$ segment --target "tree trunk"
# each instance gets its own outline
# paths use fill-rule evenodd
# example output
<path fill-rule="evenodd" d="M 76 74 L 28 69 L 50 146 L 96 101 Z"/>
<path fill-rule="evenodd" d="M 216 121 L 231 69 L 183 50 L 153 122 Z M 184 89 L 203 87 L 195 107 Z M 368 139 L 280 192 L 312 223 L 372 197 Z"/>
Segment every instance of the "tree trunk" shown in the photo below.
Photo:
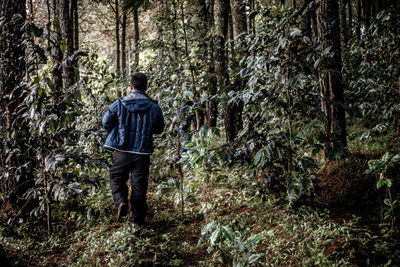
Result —
<path fill-rule="evenodd" d="M 319 32 L 321 41 L 323 44 L 323 48 L 331 47 L 332 57 L 323 62 L 321 68 L 319 69 L 320 91 L 322 97 L 321 102 L 322 109 L 326 117 L 324 122 L 325 134 L 325 155 L 327 159 L 331 159 L 338 155 L 341 156 L 345 155 L 347 143 L 346 138 L 346 127 L 345 112 L 343 106 L 344 103 L 343 86 L 341 79 L 341 53 L 340 40 L 336 36 L 340 36 L 339 27 L 339 17 L 338 2 L 334 0 L 321 0 L 318 10 Z"/>
<path fill-rule="evenodd" d="M 71 21 L 73 29 L 73 50 L 75 51 L 79 50 L 79 27 L 78 6 L 78 0 L 71 0 Z M 75 61 L 74 64 L 74 83 L 78 81 L 79 81 L 79 69 Z M 79 100 L 81 100 L 81 95 L 80 90 L 76 90 L 75 93 L 75 97 Z"/>
<path fill-rule="evenodd" d="M 116 69 L 119 74 L 121 69 L 120 66 L 120 34 L 119 36 L 120 28 L 120 24 L 119 9 L 119 5 L 118 0 L 115 0 L 115 20 L 116 26 L 115 30 L 116 42 Z"/>
<path fill-rule="evenodd" d="M 23 26 L 26 18 L 26 1 L 0 0 L 0 17 L 3 21 L 0 25 L 0 32 L 2 32 L 2 38 L 0 38 L 0 82 L 0 99 L 2 114 L 6 113 L 8 111 L 10 115 L 6 116 L 5 121 L 0 123 L 7 129 L 9 128 L 9 122 L 13 120 L 12 116 L 20 101 L 19 97 L 21 93 L 18 86 L 25 74 L 25 55 L 24 34 L 25 34 Z M 2 97 L 14 91 L 14 98 L 9 101 L 7 101 Z M 19 19 L 13 19 L 14 16 Z"/>
<path fill-rule="evenodd" d="M 67 89 L 73 85 L 75 81 L 75 75 L 74 66 L 73 62 L 68 62 L 67 59 L 74 53 L 73 30 L 73 24 L 70 18 L 70 13 L 69 15 L 70 7 L 70 0 L 59 0 L 58 5 L 58 11 L 60 18 L 60 25 L 63 39 L 66 45 L 66 50 L 64 53 L 64 58 L 63 58 L 65 65 L 63 69 L 63 84 L 65 89 Z"/>
<path fill-rule="evenodd" d="M 215 56 L 214 58 L 215 52 L 215 46 L 214 38 L 209 38 L 207 50 L 208 55 L 207 57 L 208 61 L 207 72 L 209 77 L 209 85 L 207 91 L 208 100 L 207 105 L 207 119 L 209 127 L 217 127 L 217 122 L 218 112 L 217 103 L 215 99 L 209 99 L 217 94 L 217 81 L 215 73 Z M 208 28 L 210 32 L 214 24 L 214 0 L 211 0 L 209 4 L 210 8 L 209 14 L 207 16 Z"/>
<path fill-rule="evenodd" d="M 361 37 L 361 29 L 362 21 L 361 4 L 361 0 L 358 0 L 357 3 L 357 27 L 356 31 L 357 39 L 360 39 Z"/>
<path fill-rule="evenodd" d="M 134 37 L 135 55 L 135 59 L 134 57 L 135 63 L 135 68 L 138 68 L 139 64 L 139 57 L 140 53 L 139 48 L 139 42 L 140 38 L 139 34 L 139 23 L 138 12 L 138 8 L 135 7 L 134 10 L 133 14 L 134 18 Z"/>
<path fill-rule="evenodd" d="M 9 140 L 9 131 L 12 126 L 15 119 L 15 113 L 21 101 L 20 97 L 23 91 L 21 87 L 19 86 L 26 72 L 25 55 L 25 30 L 24 26 L 26 18 L 26 1 L 0 0 L 0 30 L 1 34 L 0 43 L 0 119 L 0 124 L 5 131 L 1 142 L 3 146 L 3 139 Z M 12 177 L 5 178 L 2 171 L 0 174 L 1 179 L 1 193 L 8 193 L 8 199 L 16 200 L 24 193 L 26 188 L 18 187 L 18 182 Z M 6 154 L 0 153 L 0 168 L 9 169 L 13 164 L 13 159 Z M 24 140 L 17 140 L 22 146 L 13 148 L 25 152 Z M 18 180 L 21 185 L 26 178 Z M 12 99 L 5 96 L 12 93 Z M 26 162 L 25 157 L 21 160 Z M 5 151 L 2 146 L 1 151 Z"/>
<path fill-rule="evenodd" d="M 362 0 L 363 7 L 364 19 L 365 27 L 365 29 L 367 32 L 370 26 L 371 18 L 371 5 L 370 0 Z"/>
<path fill-rule="evenodd" d="M 47 33 L 47 45 L 49 49 L 51 45 L 51 25 L 50 27 L 51 23 L 51 13 L 49 0 L 46 0 L 47 16 L 48 21 L 47 22 L 49 26 Z"/>
<path fill-rule="evenodd" d="M 340 30 L 340 36 L 341 52 L 342 66 L 347 66 L 346 62 L 347 62 L 346 54 L 347 40 L 348 42 L 347 35 L 346 15 L 346 0 L 339 0 L 339 10 Z"/>
<path fill-rule="evenodd" d="M 216 35 L 215 36 L 215 44 L 216 48 L 215 59 L 215 68 L 217 84 L 218 91 L 222 93 L 222 92 L 226 91 L 230 84 L 229 79 L 227 68 L 227 58 L 225 50 L 225 44 L 227 36 L 228 24 L 228 9 L 229 1 L 225 0 L 215 0 L 215 6 L 214 23 Z M 227 108 L 227 103 L 225 102 L 223 103 L 224 109 L 224 119 L 225 129 L 228 134 L 234 131 L 234 130 L 230 128 L 233 124 L 230 120 L 229 122 L 230 116 L 225 116 L 229 114 Z M 227 138 L 228 142 L 229 142 L 228 136 Z"/>
<path fill-rule="evenodd" d="M 127 19 L 127 11 L 124 7 L 123 12 L 121 28 L 122 26 L 121 46 L 122 58 L 121 57 L 122 69 L 122 74 L 124 81 L 126 77 L 126 71 L 127 73 L 126 66 L 126 37 Z"/>
<path fill-rule="evenodd" d="M 78 0 L 71 0 L 71 7 L 72 11 L 71 14 L 72 14 L 71 18 L 73 25 L 73 33 L 74 49 L 75 51 L 79 50 L 79 26 L 78 7 Z"/>
<path fill-rule="evenodd" d="M 348 36 L 351 38 L 353 35 L 353 22 L 352 7 L 351 0 L 347 0 L 348 16 Z"/>
<path fill-rule="evenodd" d="M 54 40 L 54 44 L 51 50 L 52 50 L 52 61 L 53 65 L 52 72 L 52 81 L 54 85 L 57 90 L 57 92 L 60 96 L 63 85 L 62 73 L 62 69 L 63 51 L 62 53 L 60 46 L 61 48 L 62 35 L 60 25 L 60 16 L 59 12 L 58 3 L 56 3 L 60 0 L 53 0 L 54 14 L 54 33 L 55 31 Z"/>
<path fill-rule="evenodd" d="M 233 74 L 234 75 L 233 88 L 236 91 L 242 90 L 245 85 L 244 81 L 238 74 L 240 70 L 239 61 L 245 56 L 245 50 L 246 46 L 244 42 L 245 35 L 247 32 L 247 26 L 246 13 L 245 6 L 243 5 L 241 0 L 231 0 L 230 3 L 232 18 L 233 22 L 234 40 L 239 43 L 235 46 L 238 48 L 235 52 L 235 54 L 232 66 Z M 228 105 L 224 105 L 224 119 L 226 124 L 230 122 L 230 126 L 224 126 L 232 131 L 226 130 L 227 142 L 233 142 L 240 129 L 242 128 L 242 118 L 243 102 L 237 102 Z"/>
<path fill-rule="evenodd" d="M 296 5 L 296 0 L 292 0 L 292 6 L 295 10 L 297 8 Z"/>

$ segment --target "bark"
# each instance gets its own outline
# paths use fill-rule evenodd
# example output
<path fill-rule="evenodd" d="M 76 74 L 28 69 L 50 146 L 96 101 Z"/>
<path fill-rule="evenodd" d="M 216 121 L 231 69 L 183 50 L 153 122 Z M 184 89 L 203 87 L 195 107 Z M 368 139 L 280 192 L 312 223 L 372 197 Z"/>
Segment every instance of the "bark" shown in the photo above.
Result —
<path fill-rule="evenodd" d="M 367 32 L 370 26 L 371 18 L 371 9 L 370 0 L 362 0 L 362 4 L 364 16 L 364 21 L 365 29 Z"/>
<path fill-rule="evenodd" d="M 352 7 L 351 0 L 347 0 L 348 16 L 348 32 L 350 39 L 353 34 L 353 20 Z"/>
<path fill-rule="evenodd" d="M 2 22 L 0 25 L 0 32 L 2 32 L 2 38 L 0 38 L 0 99 L 2 114 L 6 113 L 8 111 L 10 115 L 5 116 L 5 121 L 0 123 L 7 129 L 9 128 L 9 122 L 13 120 L 13 114 L 20 102 L 19 97 L 21 93 L 21 90 L 18 86 L 25 74 L 25 59 L 24 30 L 23 26 L 26 18 L 26 1 L 0 0 L 0 17 Z M 7 101 L 2 97 L 14 91 L 12 100 Z M 12 19 L 14 15 L 20 17 L 17 19 Z"/>
<path fill-rule="evenodd" d="M 127 61 L 126 54 L 126 37 L 127 19 L 127 10 L 125 9 L 124 8 L 123 12 L 121 28 L 122 28 L 121 45 L 121 52 L 122 56 L 121 61 L 122 65 L 122 72 L 123 78 L 125 81 L 127 71 L 126 66 L 126 59 Z"/>
<path fill-rule="evenodd" d="M 216 34 L 215 37 L 215 69 L 217 85 L 217 90 L 222 93 L 222 92 L 226 91 L 230 84 L 229 80 L 229 76 L 227 70 L 227 57 L 225 51 L 225 44 L 227 36 L 228 24 L 228 8 L 229 2 L 226 0 L 215 0 L 215 4 L 214 25 Z M 227 103 L 224 103 L 224 121 L 226 132 L 233 132 L 233 129 L 230 129 L 232 123 L 226 120 L 229 119 L 229 116 L 225 116 L 227 113 L 226 109 Z"/>
<path fill-rule="evenodd" d="M 59 10 L 57 6 L 57 1 L 59 0 L 53 0 L 54 14 L 54 44 L 51 48 L 52 52 L 52 62 L 53 66 L 52 73 L 52 81 L 54 85 L 57 90 L 58 94 L 61 94 L 61 90 L 63 86 L 62 72 L 62 68 L 63 52 L 62 52 L 60 47 L 62 39 L 62 35 L 60 25 L 60 19 Z"/>
<path fill-rule="evenodd" d="M 292 0 L 292 6 L 295 10 L 297 8 L 296 5 L 296 0 Z"/>
<path fill-rule="evenodd" d="M 339 28 L 339 17 L 338 2 L 334 0 L 321 0 L 318 10 L 319 32 L 321 41 L 324 49 L 330 47 L 333 54 L 332 58 L 327 59 L 322 65 L 319 71 L 321 102 L 322 109 L 326 117 L 324 122 L 325 134 L 325 155 L 327 159 L 331 159 L 337 153 L 342 153 L 338 155 L 345 155 L 347 143 L 346 138 L 346 128 L 345 111 L 343 107 L 344 102 L 343 87 L 341 79 L 341 55 L 340 40 L 336 37 L 340 35 Z"/>
<path fill-rule="evenodd" d="M 342 65 L 344 66 L 348 65 L 346 63 L 346 55 L 345 51 L 347 46 L 348 39 L 347 37 L 346 8 L 346 0 L 339 0 L 339 10 L 340 30 L 340 37 L 341 51 Z"/>
<path fill-rule="evenodd" d="M 50 28 L 51 22 L 51 13 L 49 0 L 46 0 L 47 13 L 47 17 L 48 21 L 47 22 L 49 26 L 47 35 L 47 45 L 50 49 L 51 43 L 51 32 Z"/>
<path fill-rule="evenodd" d="M 115 0 L 115 24 L 116 28 L 115 28 L 116 46 L 116 69 L 119 74 L 121 69 L 120 66 L 120 34 L 119 36 L 120 30 L 120 24 L 119 9 L 119 5 L 118 0 Z"/>
<path fill-rule="evenodd" d="M 0 40 L 0 125 L 5 131 L 5 136 L 0 139 L 2 144 L 1 151 L 4 152 L 3 141 L 10 140 L 9 135 L 9 131 L 17 117 L 16 112 L 21 100 L 20 98 L 23 91 L 19 85 L 24 77 L 26 71 L 25 56 L 25 32 L 24 25 L 26 18 L 26 1 L 0 0 L 0 31 L 2 34 Z M 2 172 L 0 173 L 1 181 L 1 192 L 6 194 L 9 200 L 14 204 L 25 191 L 27 186 L 18 187 L 18 183 L 21 184 L 30 178 L 28 174 L 17 182 L 13 177 L 4 177 Z M 16 165 L 20 166 L 27 162 L 26 157 L 18 158 L 10 157 L 6 154 L 0 153 L 0 169 L 5 169 Z M 18 132 L 13 141 L 18 146 L 10 149 L 19 149 L 22 153 L 27 149 L 24 140 L 18 137 Z M 6 97 L 7 94 L 11 94 L 12 98 Z M 21 134 L 23 138 L 27 134 Z"/>
<path fill-rule="evenodd" d="M 361 0 L 358 0 L 357 3 L 357 27 L 356 31 L 357 39 L 360 39 L 361 37 L 361 33 L 362 17 Z"/>
<path fill-rule="evenodd" d="M 79 50 L 79 27 L 78 6 L 78 0 L 71 0 L 71 21 L 73 28 L 73 50 L 75 51 Z M 79 69 L 76 63 L 74 65 L 74 82 L 79 81 Z M 76 98 L 80 100 L 81 98 L 81 94 L 79 90 L 77 90 L 75 94 Z"/>
<path fill-rule="evenodd" d="M 134 36 L 135 56 L 134 60 L 135 62 L 135 66 L 136 68 L 140 65 L 139 64 L 139 43 L 140 38 L 139 27 L 138 8 L 136 7 L 135 6 L 133 14 L 134 18 Z"/>
<path fill-rule="evenodd" d="M 62 38 L 66 45 L 66 50 L 63 58 L 64 62 L 63 75 L 63 84 L 65 89 L 67 89 L 73 85 L 75 81 L 75 77 L 74 64 L 67 59 L 74 53 L 73 32 L 73 24 L 70 18 L 70 0 L 59 0 L 57 8 L 59 9 L 58 13 L 60 17 L 60 25 L 62 34 Z"/>
<path fill-rule="evenodd" d="M 71 17 L 73 24 L 73 33 L 74 51 L 79 50 L 79 26 L 78 7 L 78 0 L 71 0 L 71 5 L 72 13 L 71 11 L 72 16 Z"/>
<path fill-rule="evenodd" d="M 233 87 L 235 91 L 241 90 L 245 87 L 245 82 L 239 75 L 240 67 L 238 63 L 245 56 L 245 51 L 246 45 L 244 42 L 245 35 L 247 32 L 247 26 L 246 13 L 245 6 L 243 5 L 241 0 L 231 0 L 230 3 L 233 25 L 234 38 L 236 45 L 235 44 L 236 49 L 234 57 L 237 60 L 233 60 L 232 68 L 234 76 Z M 226 130 L 227 142 L 233 142 L 240 129 L 242 128 L 242 118 L 243 102 L 237 102 L 230 104 L 224 104 L 224 115 L 225 127 L 230 131 Z M 226 124 L 230 124 L 228 128 Z"/>
<path fill-rule="evenodd" d="M 207 96 L 209 97 L 213 96 L 217 94 L 217 81 L 215 73 L 216 72 L 215 67 L 215 60 L 214 53 L 215 55 L 214 45 L 215 43 L 213 38 L 209 38 L 207 50 L 208 56 L 207 54 L 208 62 L 207 71 L 209 79 L 209 86 L 207 92 Z M 207 120 L 210 127 L 217 127 L 217 122 L 218 112 L 217 103 L 215 99 L 211 99 L 209 98 L 207 102 Z M 207 18 L 207 25 L 209 30 L 211 31 L 211 29 L 214 24 L 214 0 L 211 0 L 209 4 L 210 9 Z"/>

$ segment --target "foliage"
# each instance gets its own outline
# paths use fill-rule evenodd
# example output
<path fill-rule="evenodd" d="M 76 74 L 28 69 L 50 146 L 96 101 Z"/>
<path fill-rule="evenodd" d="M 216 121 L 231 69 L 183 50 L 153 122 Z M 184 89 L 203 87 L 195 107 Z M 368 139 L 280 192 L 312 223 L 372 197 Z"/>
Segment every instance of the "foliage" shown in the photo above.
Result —
<path fill-rule="evenodd" d="M 209 241 L 210 245 L 207 251 L 210 252 L 216 251 L 219 255 L 223 265 L 236 266 L 236 267 L 243 266 L 257 262 L 257 260 L 263 255 L 252 253 L 254 245 L 259 241 L 256 234 L 250 238 L 244 234 L 236 233 L 228 225 L 222 225 L 216 221 L 212 221 L 204 226 L 201 232 L 202 238 L 198 241 L 201 243 Z"/>
<path fill-rule="evenodd" d="M 384 208 L 383 209 L 383 220 L 390 222 L 391 230 L 393 230 L 395 223 L 398 218 L 398 212 L 396 212 L 399 208 L 399 203 L 400 199 L 398 194 L 392 197 L 392 187 L 393 183 L 398 183 L 398 179 L 388 177 L 389 174 L 400 160 L 400 154 L 391 155 L 387 151 L 380 159 L 376 160 L 370 160 L 368 163 L 368 168 L 365 173 L 371 173 L 379 175 L 376 185 L 377 189 L 384 187 L 386 188 L 386 193 L 385 198 L 383 201 Z"/>
<path fill-rule="evenodd" d="M 398 60 L 398 56 L 400 52 L 395 30 L 399 25 L 398 14 L 386 11 L 382 11 L 377 16 L 373 23 L 360 40 L 354 38 L 349 41 L 349 56 L 348 77 L 350 90 L 348 90 L 346 96 L 349 102 L 359 107 L 364 116 L 364 124 L 367 130 L 363 135 L 364 139 L 388 132 L 388 129 L 394 126 L 398 119 L 397 115 L 400 109 L 397 99 L 399 94 L 399 86 L 398 79 L 400 71 Z"/>

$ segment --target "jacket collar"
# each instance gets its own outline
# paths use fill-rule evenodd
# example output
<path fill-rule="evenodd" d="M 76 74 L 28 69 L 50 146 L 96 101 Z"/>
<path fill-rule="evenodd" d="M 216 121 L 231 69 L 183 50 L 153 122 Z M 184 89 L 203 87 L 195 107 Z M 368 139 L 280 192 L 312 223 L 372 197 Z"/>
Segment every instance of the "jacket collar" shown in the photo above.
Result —
<path fill-rule="evenodd" d="M 144 91 L 140 90 L 132 90 L 129 94 L 124 97 L 123 100 L 141 99 L 145 99 L 147 98 L 151 99 Z"/>

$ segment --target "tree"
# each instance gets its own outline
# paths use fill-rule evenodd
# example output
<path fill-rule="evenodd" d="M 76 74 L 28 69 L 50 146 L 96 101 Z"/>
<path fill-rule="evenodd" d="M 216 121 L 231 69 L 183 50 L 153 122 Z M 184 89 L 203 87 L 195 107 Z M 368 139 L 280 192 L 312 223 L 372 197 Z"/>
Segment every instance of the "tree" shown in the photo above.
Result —
<path fill-rule="evenodd" d="M 234 75 L 233 84 L 233 89 L 236 91 L 241 90 L 245 86 L 245 82 L 238 74 L 240 70 L 239 62 L 244 56 L 245 47 L 244 38 L 247 31 L 247 22 L 245 6 L 241 0 L 230 0 L 230 5 L 232 17 L 233 25 L 234 39 L 237 44 L 234 46 L 237 48 L 234 52 L 232 63 L 233 75 Z M 242 117 L 243 103 L 239 101 L 234 103 L 224 103 L 224 121 L 226 130 L 227 142 L 233 142 L 237 134 L 242 126 Z"/>
<path fill-rule="evenodd" d="M 58 6 L 57 4 L 59 18 L 63 41 L 65 42 L 66 47 L 63 58 L 64 62 L 63 75 L 64 75 L 63 80 L 63 84 L 64 88 L 68 88 L 72 86 L 75 82 L 75 73 L 73 61 L 67 60 L 73 55 L 74 51 L 73 26 L 73 22 L 70 16 L 70 0 L 58 0 Z"/>
<path fill-rule="evenodd" d="M 26 72 L 25 55 L 25 34 L 26 6 L 26 1 L 0 0 L 0 31 L 3 35 L 0 39 L 0 107 L 1 111 L 0 116 L 0 129 L 2 137 L 1 140 L 1 151 L 23 151 L 27 148 L 24 138 L 19 138 L 19 134 L 9 135 L 10 129 L 16 124 L 16 119 L 18 116 L 18 107 L 22 100 L 23 88 L 21 84 Z M 1 193 L 8 193 L 8 197 L 13 202 L 17 200 L 24 192 L 25 186 L 17 186 L 25 184 L 28 179 L 29 174 L 23 175 L 22 179 L 17 179 L 14 177 L 4 177 L 1 171 Z M 21 153 L 15 153 L 12 157 L 7 155 L 0 153 L 0 170 L 10 169 L 19 163 L 25 163 L 26 160 Z M 8 146 L 9 150 L 3 148 Z"/>
<path fill-rule="evenodd" d="M 51 47 L 51 54 L 53 66 L 52 73 L 52 80 L 54 85 L 58 92 L 60 92 L 62 87 L 63 87 L 62 70 L 63 53 L 61 50 L 62 35 L 60 25 L 60 19 L 59 8 L 57 8 L 59 0 L 53 0 L 54 18 L 54 22 L 53 24 L 54 28 L 54 32 L 52 35 L 50 30 L 49 33 L 49 41 L 53 35 L 53 39 Z M 49 16 L 48 20 L 50 21 L 50 13 L 48 10 L 48 16 Z M 50 7 L 47 8 L 50 10 Z"/>
<path fill-rule="evenodd" d="M 73 35 L 74 51 L 79 50 L 79 26 L 78 7 L 78 0 L 71 0 L 71 10 L 70 15 L 71 21 L 73 25 Z"/>
<path fill-rule="evenodd" d="M 123 8 L 122 12 L 123 12 L 121 27 L 122 27 L 121 42 L 121 51 L 122 56 L 121 60 L 122 74 L 124 80 L 126 77 L 126 71 L 127 73 L 126 64 L 127 60 L 126 53 L 126 31 L 128 23 L 127 16 L 127 12 L 126 8 Z"/>
<path fill-rule="evenodd" d="M 121 68 L 120 61 L 120 25 L 119 6 L 119 1 L 117 0 L 115 0 L 114 4 L 115 20 L 115 29 L 116 47 L 116 68 L 118 73 L 120 73 Z"/>
<path fill-rule="evenodd" d="M 215 0 L 214 20 L 215 34 L 215 47 L 216 45 L 215 54 L 215 71 L 216 75 L 217 87 L 219 92 L 223 92 L 227 90 L 230 86 L 229 76 L 227 69 L 227 59 L 225 47 L 226 37 L 227 39 L 228 23 L 228 10 L 229 0 Z M 228 121 L 225 118 L 229 119 L 229 115 L 225 111 L 224 114 L 224 120 L 226 132 L 230 132 L 232 131 L 229 127 L 233 124 Z M 223 104 L 227 106 L 227 103 Z"/>
<path fill-rule="evenodd" d="M 1 109 L 3 114 L 10 114 L 5 117 L 5 121 L 0 122 L 4 130 L 9 128 L 10 119 L 12 122 L 14 112 L 20 101 L 19 97 L 21 93 L 21 88 L 18 86 L 25 74 L 25 56 L 24 33 L 24 25 L 26 17 L 26 1 L 0 0 L 0 17 L 1 21 L 0 26 L 0 32 L 2 32 L 2 37 L 0 40 L 0 77 Z M 9 99 L 11 95 L 13 99 Z"/>
<path fill-rule="evenodd" d="M 325 116 L 324 126 L 325 130 L 325 154 L 328 159 L 336 154 L 346 150 L 347 143 L 346 138 L 346 126 L 345 111 L 343 107 L 344 103 L 343 85 L 341 77 L 341 71 L 342 67 L 341 60 L 341 55 L 339 17 L 339 13 L 338 2 L 334 0 L 321 0 L 318 10 L 319 32 L 319 36 L 324 49 L 330 49 L 332 56 L 325 59 L 319 68 L 320 92 L 322 96 L 321 103 L 322 110 Z"/>
<path fill-rule="evenodd" d="M 138 12 L 138 8 L 139 7 L 135 6 L 133 11 L 134 21 L 134 38 L 135 56 L 135 67 L 137 68 L 139 64 L 139 42 L 140 38 L 139 33 L 139 23 Z"/>

